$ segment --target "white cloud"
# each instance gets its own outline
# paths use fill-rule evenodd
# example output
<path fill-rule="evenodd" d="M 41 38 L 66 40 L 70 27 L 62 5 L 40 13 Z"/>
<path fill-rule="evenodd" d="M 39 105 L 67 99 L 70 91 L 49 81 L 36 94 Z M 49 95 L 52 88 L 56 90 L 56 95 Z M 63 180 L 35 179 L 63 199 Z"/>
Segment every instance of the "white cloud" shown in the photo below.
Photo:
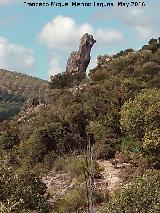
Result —
<path fill-rule="evenodd" d="M 114 42 L 114 43 L 122 41 L 123 39 L 124 38 L 122 33 L 117 30 L 113 29 L 108 29 L 98 28 L 96 31 L 95 36 L 97 40 L 100 45 L 111 44 Z"/>
<path fill-rule="evenodd" d="M 125 23 L 135 34 L 138 39 L 138 37 L 141 39 L 145 39 L 146 41 L 154 37 L 158 36 L 159 32 L 159 30 L 158 28 L 160 19 L 158 18 L 159 16 L 156 9 L 155 8 L 154 12 L 151 7 L 149 11 L 146 7 L 146 9 L 135 8 L 131 8 L 125 15 L 121 17 L 121 21 Z M 156 16 L 157 13 L 157 18 Z M 153 14 L 152 13 L 153 11 Z"/>
<path fill-rule="evenodd" d="M 39 41 L 42 43 L 46 44 L 51 50 L 56 52 L 57 56 L 52 58 L 49 62 L 49 72 L 48 70 L 49 75 L 52 74 L 56 74 L 62 71 L 63 70 L 64 72 L 64 68 L 60 65 L 59 60 L 59 55 L 63 55 L 64 51 L 67 56 L 69 55 L 71 51 L 76 50 L 78 49 L 79 41 L 81 37 L 84 33 L 87 33 L 92 34 L 97 41 L 96 46 L 97 44 L 97 49 L 104 46 L 106 43 L 108 46 L 112 44 L 117 45 L 117 43 L 122 41 L 124 39 L 123 34 L 119 31 L 115 29 L 101 28 L 95 28 L 89 24 L 88 23 L 84 23 L 80 25 L 75 22 L 71 17 L 57 16 L 53 19 L 53 20 L 47 23 L 43 28 L 38 37 Z M 94 61 L 94 66 L 95 64 L 95 59 Z M 92 67 L 90 66 L 90 68 L 94 68 Z"/>
<path fill-rule="evenodd" d="M 83 24 L 80 26 L 76 25 L 75 21 L 69 17 L 59 16 L 57 16 L 50 22 L 45 25 L 42 30 L 39 36 L 39 40 L 43 43 L 48 44 L 46 45 L 50 48 L 54 48 L 64 50 L 72 49 L 78 42 L 80 37 L 85 33 L 88 32 L 88 33 L 92 33 L 93 31 L 92 27 L 88 24 Z"/>
<path fill-rule="evenodd" d="M 135 30 L 137 34 L 138 35 L 147 40 L 151 39 L 153 35 L 152 30 L 151 28 L 146 26 L 136 25 L 135 28 Z"/>
<path fill-rule="evenodd" d="M 33 50 L 25 48 L 25 47 L 18 45 L 10 43 L 6 38 L 2 37 L 0 37 L 0 68 L 2 68 L 10 70 L 14 70 L 24 72 L 28 72 L 29 69 L 33 67 L 34 67 L 35 62 Z"/>
<path fill-rule="evenodd" d="M 49 64 L 49 68 L 48 73 L 49 76 L 54 75 L 60 73 L 62 73 L 63 70 L 60 64 L 60 58 L 58 57 L 54 57 L 50 60 Z"/>
<path fill-rule="evenodd" d="M 144 14 L 144 11 L 140 8 L 132 8 L 130 12 L 131 16 L 138 17 L 139 17 Z"/>
<path fill-rule="evenodd" d="M 68 51 L 74 48 L 76 48 L 79 42 L 80 37 L 85 33 L 93 34 L 94 36 L 97 40 L 97 45 L 102 45 L 123 40 L 123 34 L 117 30 L 113 29 L 106 29 L 100 28 L 94 29 L 90 24 L 86 23 L 80 25 L 76 24 L 76 23 L 72 18 L 68 17 L 61 16 L 57 16 L 50 22 L 45 25 L 39 35 L 39 40 L 43 43 L 44 43 L 50 48 L 54 48 L 60 50 L 64 50 Z"/>

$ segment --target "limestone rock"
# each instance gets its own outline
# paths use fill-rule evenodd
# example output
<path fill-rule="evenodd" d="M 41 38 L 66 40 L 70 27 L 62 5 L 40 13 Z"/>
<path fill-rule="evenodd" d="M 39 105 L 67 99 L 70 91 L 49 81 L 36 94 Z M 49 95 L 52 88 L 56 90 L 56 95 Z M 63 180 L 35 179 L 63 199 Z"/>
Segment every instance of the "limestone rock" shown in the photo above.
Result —
<path fill-rule="evenodd" d="M 94 40 L 93 36 L 87 33 L 83 35 L 80 41 L 79 50 L 71 53 L 71 54 L 67 62 L 66 70 L 66 74 L 69 75 L 74 75 L 76 73 L 83 73 L 85 74 L 87 68 L 90 62 L 90 55 L 91 49 L 93 45 L 96 41 L 97 40 Z"/>

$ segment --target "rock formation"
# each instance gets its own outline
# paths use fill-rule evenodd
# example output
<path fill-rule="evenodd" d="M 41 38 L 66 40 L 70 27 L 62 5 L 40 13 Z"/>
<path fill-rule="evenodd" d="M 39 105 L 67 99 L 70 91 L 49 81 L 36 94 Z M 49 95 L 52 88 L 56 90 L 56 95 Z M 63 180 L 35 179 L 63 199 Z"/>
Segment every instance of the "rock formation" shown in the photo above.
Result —
<path fill-rule="evenodd" d="M 85 74 L 87 68 L 90 62 L 90 55 L 91 49 L 93 45 L 96 41 L 97 40 L 94 40 L 93 36 L 87 33 L 83 35 L 80 41 L 80 43 L 79 50 L 71 53 L 71 54 L 67 62 L 66 70 L 66 74 L 69 75 L 74 75 L 76 73 L 83 73 Z"/>

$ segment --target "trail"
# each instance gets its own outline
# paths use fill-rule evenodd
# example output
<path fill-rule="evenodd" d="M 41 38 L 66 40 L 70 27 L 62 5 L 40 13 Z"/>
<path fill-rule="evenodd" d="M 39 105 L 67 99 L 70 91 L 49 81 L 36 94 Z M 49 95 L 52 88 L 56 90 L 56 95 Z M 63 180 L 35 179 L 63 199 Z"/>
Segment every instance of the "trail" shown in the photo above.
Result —
<path fill-rule="evenodd" d="M 101 191 L 106 191 L 107 189 L 110 195 L 111 195 L 118 189 L 123 185 L 123 181 L 120 176 L 120 172 L 124 172 L 124 167 L 128 164 L 124 163 L 114 165 L 112 161 L 108 160 L 104 160 L 102 161 L 97 161 L 100 166 L 103 170 L 99 174 L 94 180 L 94 185 L 96 190 L 97 189 Z M 64 195 L 70 189 L 76 185 L 78 186 L 77 183 L 76 179 L 71 180 L 69 176 L 66 174 L 56 174 L 52 172 L 49 172 L 48 175 L 43 177 L 42 179 L 43 181 L 46 185 L 48 189 L 47 191 L 51 193 L 53 197 L 52 198 L 51 200 L 53 200 L 60 196 Z"/>
<path fill-rule="evenodd" d="M 103 171 L 101 173 L 101 178 L 95 180 L 95 184 L 98 189 L 104 190 L 108 189 L 109 193 L 112 194 L 113 194 L 115 190 L 121 186 L 122 182 L 121 177 L 120 179 L 119 174 L 121 170 L 121 168 L 117 168 L 111 163 L 112 162 L 108 160 L 104 160 L 102 161 L 98 161 L 99 165 L 103 168 Z"/>

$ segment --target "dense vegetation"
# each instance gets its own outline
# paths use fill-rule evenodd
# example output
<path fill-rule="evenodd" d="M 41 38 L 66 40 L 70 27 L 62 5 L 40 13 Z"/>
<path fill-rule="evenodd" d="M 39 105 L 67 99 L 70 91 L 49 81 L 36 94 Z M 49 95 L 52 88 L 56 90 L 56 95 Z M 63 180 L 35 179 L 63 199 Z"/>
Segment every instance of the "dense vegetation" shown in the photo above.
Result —
<path fill-rule="evenodd" d="M 9 119 L 19 113 L 26 100 L 32 97 L 37 96 L 43 98 L 45 97 L 47 90 L 47 81 L 41 80 L 37 78 L 18 73 L 14 72 L 10 72 L 5 70 L 0 70 L 0 122 Z"/>
<path fill-rule="evenodd" d="M 9 92 L 7 93 L 12 93 L 20 95 L 26 97 L 33 95 L 33 96 L 37 94 L 37 95 L 41 95 L 47 91 L 47 81 L 38 79 L 38 78 L 15 72 L 12 72 L 5 70 L 0 69 L 0 90 L 5 91 Z"/>
<path fill-rule="evenodd" d="M 137 212 L 158 213 L 159 211 L 160 199 L 159 195 L 160 187 L 160 173 L 158 172 L 150 171 L 141 178 L 138 178 L 132 182 L 130 186 L 119 193 L 115 194 L 114 196 L 107 205 L 100 210 L 99 213 L 120 213 L 118 212 L 133 213 Z"/>
<path fill-rule="evenodd" d="M 4 175 L 0 175 L 0 180 L 5 188 L 5 192 L 2 187 L 2 195 L 0 198 L 1 206 L 5 209 L 10 209 L 10 212 L 46 212 L 83 212 L 87 207 L 87 203 L 85 195 L 81 200 L 84 190 L 84 181 L 85 165 L 83 162 L 83 157 L 85 153 L 88 137 L 93 147 L 95 159 L 109 159 L 114 158 L 116 153 L 121 153 L 122 156 L 128 156 L 128 161 L 134 164 L 135 168 L 144 167 L 145 161 L 145 174 L 141 173 L 141 177 L 130 185 L 126 190 L 118 192 L 108 203 L 108 196 L 95 191 L 94 198 L 96 206 L 106 201 L 100 212 L 158 212 L 159 200 L 159 191 L 160 145 L 160 41 L 156 39 L 152 39 L 149 44 L 144 46 L 141 50 L 135 51 L 128 49 L 110 57 L 106 55 L 98 57 L 98 62 L 97 67 L 90 71 L 89 78 L 84 78 L 84 76 L 77 75 L 72 78 L 68 79 L 65 73 L 57 75 L 51 78 L 49 85 L 48 97 L 44 105 L 39 108 L 34 108 L 25 114 L 21 114 L 6 123 L 1 123 L 0 141 L 1 151 L 0 150 L 1 163 Z M 80 189 L 74 188 L 54 202 L 52 208 L 47 201 L 47 196 L 44 185 L 39 177 L 49 170 L 53 170 L 56 172 L 64 171 L 72 178 L 76 178 L 81 185 Z M 79 156 L 82 156 L 82 160 L 78 160 L 76 166 L 74 163 Z M 20 194 L 20 187 L 23 187 L 24 191 Z M 15 191 L 11 197 L 11 190 Z M 132 205 L 136 202 L 135 209 Z M 146 172 L 152 168 L 152 172 Z M 38 184 L 35 189 L 34 183 Z M 99 171 L 98 166 L 95 171 Z M 71 155 L 74 156 L 72 161 Z M 29 180 L 26 185 L 27 178 Z M 80 167 L 78 162 L 81 162 Z"/>
<path fill-rule="evenodd" d="M 8 94 L 7 92 L 1 91 L 0 92 L 0 122 L 2 122 L 4 120 L 10 119 L 9 118 L 14 116 L 21 111 L 20 110 L 20 109 L 25 101 L 26 101 L 26 98 L 25 97 L 13 94 Z"/>

